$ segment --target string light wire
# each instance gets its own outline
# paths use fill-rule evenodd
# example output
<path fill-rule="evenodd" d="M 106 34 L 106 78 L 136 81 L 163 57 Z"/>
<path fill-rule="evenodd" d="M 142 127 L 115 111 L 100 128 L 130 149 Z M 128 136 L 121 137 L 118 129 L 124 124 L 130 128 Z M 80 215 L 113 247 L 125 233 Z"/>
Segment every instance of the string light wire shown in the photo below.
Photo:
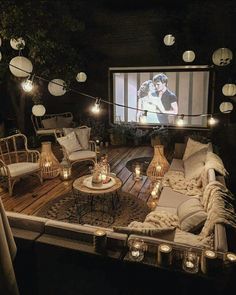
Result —
<path fill-rule="evenodd" d="M 144 112 L 144 110 L 130 106 L 123 105 L 118 103 L 109 101 L 101 98 L 99 98 L 99 103 L 101 102 L 105 103 L 109 105 L 117 106 L 133 110 L 138 111 Z M 211 113 L 199 113 L 197 114 L 168 114 L 168 116 L 181 117 L 181 116 L 186 117 L 204 117 L 211 116 L 212 118 L 213 114 Z M 76 93 L 76 94 L 84 96 L 94 100 L 96 104 L 96 102 L 98 98 L 83 92 L 81 92 L 69 87 L 66 87 L 66 90 L 69 91 Z M 34 74 L 34 78 L 36 78 L 45 82 L 50 83 L 63 87 L 65 87 L 65 85 L 63 85 L 54 81 L 49 80 L 43 77 Z M 25 70 L 14 65 L 8 64 L 8 66 L 10 66 L 22 71 L 30 75 L 31 75 L 31 73 Z M 166 113 L 160 112 L 149 111 L 145 110 L 145 112 L 157 114 L 166 115 Z"/>

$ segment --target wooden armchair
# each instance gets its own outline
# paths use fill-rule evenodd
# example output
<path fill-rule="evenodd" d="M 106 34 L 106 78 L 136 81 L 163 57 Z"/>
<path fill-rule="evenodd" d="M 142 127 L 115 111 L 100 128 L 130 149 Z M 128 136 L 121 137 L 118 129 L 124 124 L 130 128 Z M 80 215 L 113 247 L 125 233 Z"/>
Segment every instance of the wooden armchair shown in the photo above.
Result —
<path fill-rule="evenodd" d="M 13 190 L 14 185 L 16 181 L 25 176 L 30 175 L 34 175 L 38 177 L 42 184 L 42 175 L 39 163 L 40 153 L 36 150 L 29 150 L 27 146 L 27 139 L 25 135 L 21 134 L 17 134 L 4 138 L 0 138 L 0 184 L 7 187 L 9 192 L 10 196 L 12 196 Z"/>
<path fill-rule="evenodd" d="M 82 126 L 75 128 L 63 128 L 63 130 L 55 130 L 55 136 L 58 142 L 62 148 L 64 157 L 72 165 L 73 165 L 79 162 L 86 161 L 92 161 L 93 163 L 97 163 L 96 144 L 93 140 L 89 140 L 90 134 L 90 128 L 86 126 Z M 87 143 L 85 142 L 87 137 Z"/>

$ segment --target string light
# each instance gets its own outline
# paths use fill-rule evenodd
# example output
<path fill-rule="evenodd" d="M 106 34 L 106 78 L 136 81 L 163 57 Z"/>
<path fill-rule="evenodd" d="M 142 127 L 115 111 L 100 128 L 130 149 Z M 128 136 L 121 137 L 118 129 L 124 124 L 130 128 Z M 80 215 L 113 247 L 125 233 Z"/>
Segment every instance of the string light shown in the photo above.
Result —
<path fill-rule="evenodd" d="M 109 105 L 111 105 L 125 108 L 137 111 L 139 111 L 143 112 L 143 114 L 140 118 L 140 123 L 145 124 L 147 121 L 147 112 L 151 113 L 160 114 L 166 115 L 166 113 L 150 111 L 144 110 L 134 107 L 124 105 L 114 102 L 99 98 L 99 99 L 93 96 L 86 93 L 81 92 L 71 88 L 67 87 L 66 90 L 69 91 L 73 92 L 77 94 L 82 95 L 91 99 L 95 100 L 95 103 L 91 110 L 92 110 L 93 113 L 97 113 L 97 115 L 100 111 L 100 103 L 103 102 Z M 200 114 L 180 114 L 182 115 L 176 114 L 168 114 L 169 116 L 173 116 L 178 118 L 176 122 L 176 124 L 180 127 L 184 125 L 184 117 L 202 117 L 211 115 L 212 117 L 212 114 L 202 113 L 198 113 Z M 65 87 L 64 83 L 63 85 L 52 80 L 51 81 L 45 78 L 34 74 L 34 78 L 36 78 L 45 82 L 51 83 L 61 87 L 63 88 Z M 29 74 L 29 72 L 16 66 L 11 64 L 11 67 L 19 70 L 28 74 Z M 213 117 L 208 120 L 209 125 L 213 125 L 217 123 L 217 122 Z M 31 83 L 27 82 L 28 86 Z"/>
<path fill-rule="evenodd" d="M 29 76 L 26 80 L 21 83 L 22 87 L 25 92 L 31 92 L 33 88 L 33 80 L 34 76 L 29 75 Z"/>
<path fill-rule="evenodd" d="M 177 125 L 178 126 L 180 127 L 184 125 L 184 114 L 180 114 L 182 115 L 177 119 L 176 123 Z"/>
<path fill-rule="evenodd" d="M 98 114 L 100 111 L 100 99 L 97 98 L 95 103 L 91 110 L 93 113 Z"/>

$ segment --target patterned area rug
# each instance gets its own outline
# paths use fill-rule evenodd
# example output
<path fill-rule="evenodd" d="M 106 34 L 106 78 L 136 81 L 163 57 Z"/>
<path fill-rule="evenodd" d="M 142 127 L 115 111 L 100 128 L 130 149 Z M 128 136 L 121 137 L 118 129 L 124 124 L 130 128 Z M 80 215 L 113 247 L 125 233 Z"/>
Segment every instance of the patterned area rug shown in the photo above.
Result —
<path fill-rule="evenodd" d="M 139 158 L 135 158 L 130 160 L 126 163 L 126 167 L 130 172 L 134 172 L 136 166 L 139 165 L 141 168 L 141 173 L 144 175 L 146 175 L 146 171 L 152 159 L 152 157 L 141 157 Z"/>
<path fill-rule="evenodd" d="M 78 206 L 75 198 L 72 192 L 68 192 L 68 193 L 58 197 L 55 199 L 45 204 L 36 214 L 38 216 L 60 221 L 72 223 L 88 224 L 106 227 L 119 226 L 127 226 L 131 222 L 135 220 L 142 222 L 150 211 L 146 203 L 130 194 L 121 192 L 119 195 L 119 201 L 116 206 L 116 209 L 111 212 L 113 213 L 104 213 L 104 211 L 100 211 L 98 210 L 94 211 L 88 210 L 87 212 L 79 213 Z"/>

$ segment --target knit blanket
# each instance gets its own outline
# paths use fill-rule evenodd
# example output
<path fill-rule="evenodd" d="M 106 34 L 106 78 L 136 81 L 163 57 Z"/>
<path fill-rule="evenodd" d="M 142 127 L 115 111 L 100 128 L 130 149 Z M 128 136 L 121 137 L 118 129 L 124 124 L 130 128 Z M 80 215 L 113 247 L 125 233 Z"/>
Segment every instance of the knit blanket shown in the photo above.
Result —
<path fill-rule="evenodd" d="M 202 236 L 206 237 L 213 233 L 215 224 L 222 224 L 231 226 L 236 228 L 236 217 L 233 205 L 232 206 L 233 197 L 232 193 L 221 183 L 217 181 L 211 181 L 206 187 L 202 199 L 202 203 L 204 207 L 208 214 L 208 216 L 204 226 L 200 234 Z"/>
<path fill-rule="evenodd" d="M 197 179 L 189 179 L 189 180 L 184 177 L 184 173 L 180 171 L 168 171 L 164 176 L 162 181 L 162 185 L 170 187 L 175 191 L 179 192 L 186 195 L 193 196 L 198 196 L 202 195 L 202 191 L 201 178 Z"/>

